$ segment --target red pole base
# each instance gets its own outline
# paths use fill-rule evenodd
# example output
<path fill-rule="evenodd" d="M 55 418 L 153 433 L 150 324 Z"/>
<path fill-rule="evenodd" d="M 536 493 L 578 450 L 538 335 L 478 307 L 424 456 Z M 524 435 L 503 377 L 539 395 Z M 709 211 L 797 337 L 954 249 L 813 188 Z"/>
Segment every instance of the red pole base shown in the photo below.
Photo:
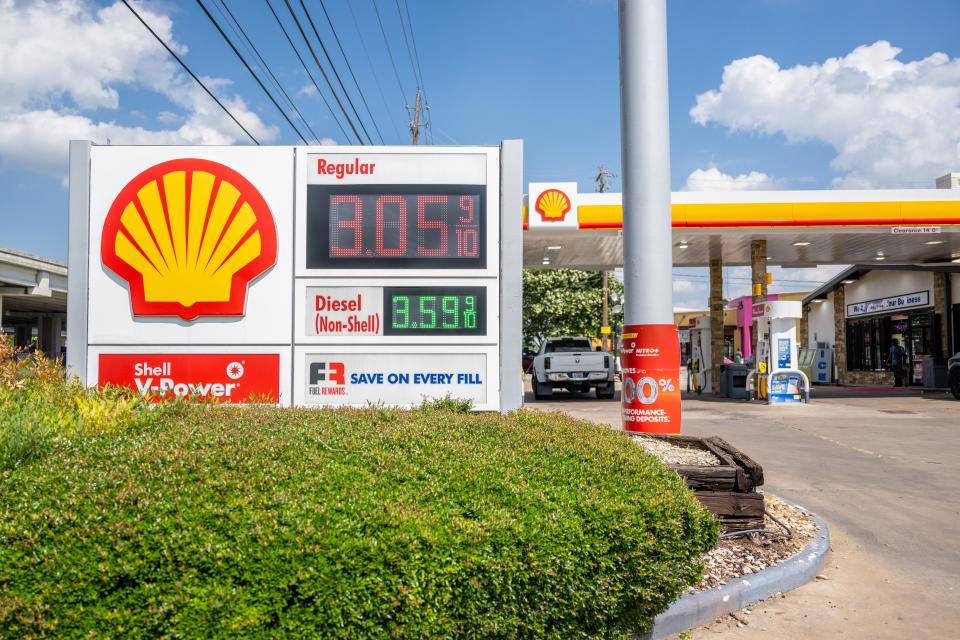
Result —
<path fill-rule="evenodd" d="M 680 355 L 678 329 L 674 324 L 645 324 L 641 325 L 627 325 L 623 326 L 621 355 L 622 391 L 622 412 L 623 428 L 628 431 L 655 433 L 679 434 L 681 430 L 681 398 L 679 386 L 679 365 Z"/>

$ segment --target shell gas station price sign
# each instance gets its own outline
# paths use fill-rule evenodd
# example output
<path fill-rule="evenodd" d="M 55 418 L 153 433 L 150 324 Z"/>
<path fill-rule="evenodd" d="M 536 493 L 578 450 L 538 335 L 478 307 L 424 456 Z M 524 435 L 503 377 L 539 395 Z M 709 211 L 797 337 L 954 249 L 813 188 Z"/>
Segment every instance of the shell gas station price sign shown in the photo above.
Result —
<path fill-rule="evenodd" d="M 500 410 L 520 405 L 519 392 L 504 406 L 501 372 L 518 359 L 501 350 L 504 316 L 501 272 L 512 273 L 519 301 L 520 227 L 512 229 L 515 252 L 505 264 L 501 248 L 502 160 L 501 147 L 187 147 L 107 146 L 71 143 L 69 331 L 68 369 L 87 384 L 123 385 L 155 400 L 188 395 L 224 402 L 275 401 L 281 404 L 364 406 L 371 401 L 406 407 L 445 394 L 470 399 L 479 410 Z M 513 143 L 511 184 L 517 185 L 512 208 L 521 209 L 519 144 Z M 519 327 L 519 304 L 507 311 Z"/>
<path fill-rule="evenodd" d="M 294 401 L 298 404 L 362 405 L 377 400 L 390 404 L 419 403 L 426 397 L 454 396 L 471 399 L 478 408 L 497 408 L 500 383 L 500 228 L 499 155 L 494 149 L 470 148 L 430 152 L 426 148 L 386 151 L 365 149 L 311 148 L 298 157 L 297 237 L 299 248 L 296 272 L 294 351 Z M 336 368 L 318 373 L 319 364 Z"/>

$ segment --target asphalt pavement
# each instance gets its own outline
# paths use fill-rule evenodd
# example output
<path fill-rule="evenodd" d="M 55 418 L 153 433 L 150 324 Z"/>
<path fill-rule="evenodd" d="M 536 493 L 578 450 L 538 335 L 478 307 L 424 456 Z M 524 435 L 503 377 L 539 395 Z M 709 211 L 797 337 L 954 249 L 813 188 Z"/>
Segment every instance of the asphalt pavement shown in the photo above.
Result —
<path fill-rule="evenodd" d="M 824 388 L 809 405 L 775 406 L 694 396 L 683 399 L 683 433 L 694 435 L 719 435 L 764 465 L 766 490 L 801 504 L 826 519 L 833 542 L 823 578 L 781 597 L 758 604 L 739 622 L 730 617 L 692 632 L 692 638 L 960 638 L 960 403 L 944 393 L 929 395 L 899 390 L 849 390 Z M 563 411 L 577 417 L 619 428 L 619 400 L 598 400 L 591 394 L 556 393 L 550 402 L 537 402 L 527 393 L 527 408 Z"/>

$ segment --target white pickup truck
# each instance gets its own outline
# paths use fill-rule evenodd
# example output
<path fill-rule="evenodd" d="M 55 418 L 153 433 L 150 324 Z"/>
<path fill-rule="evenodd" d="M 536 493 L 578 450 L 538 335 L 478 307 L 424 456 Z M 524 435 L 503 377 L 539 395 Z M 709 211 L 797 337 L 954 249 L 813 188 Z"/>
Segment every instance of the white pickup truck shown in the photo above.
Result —
<path fill-rule="evenodd" d="M 545 339 L 533 363 L 532 383 L 535 400 L 551 399 L 554 388 L 564 388 L 572 392 L 576 391 L 587 392 L 593 387 L 599 399 L 612 399 L 614 395 L 615 362 L 613 356 L 605 352 L 593 350 L 589 339 L 580 337 L 559 337 Z"/>

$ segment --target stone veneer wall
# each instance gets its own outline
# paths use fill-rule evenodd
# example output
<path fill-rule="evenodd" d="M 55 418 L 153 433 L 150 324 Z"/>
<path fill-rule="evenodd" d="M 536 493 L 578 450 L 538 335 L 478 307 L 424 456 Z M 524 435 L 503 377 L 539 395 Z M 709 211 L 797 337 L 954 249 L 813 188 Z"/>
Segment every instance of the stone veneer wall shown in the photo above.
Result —
<path fill-rule="evenodd" d="M 710 311 L 711 343 L 711 392 L 720 395 L 720 367 L 723 363 L 725 342 L 724 337 L 724 301 L 722 297 L 722 262 L 720 258 L 714 258 L 709 261 L 710 279 L 710 297 L 709 301 Z"/>
<path fill-rule="evenodd" d="M 844 385 L 847 381 L 846 376 L 846 346 L 845 323 L 845 286 L 841 285 L 833 291 L 834 329 L 835 334 L 834 345 L 834 353 L 835 363 L 837 370 L 837 382 Z"/>
<path fill-rule="evenodd" d="M 944 356 L 949 346 L 948 339 L 948 324 L 951 318 L 946 306 L 946 281 L 948 274 L 941 272 L 935 272 L 933 275 L 933 297 L 934 313 L 938 317 L 940 326 L 940 352 L 931 354 L 936 357 Z"/>
<path fill-rule="evenodd" d="M 802 316 L 800 321 L 799 334 L 799 341 L 798 348 L 809 348 L 809 324 L 810 304 L 802 305 Z"/>

